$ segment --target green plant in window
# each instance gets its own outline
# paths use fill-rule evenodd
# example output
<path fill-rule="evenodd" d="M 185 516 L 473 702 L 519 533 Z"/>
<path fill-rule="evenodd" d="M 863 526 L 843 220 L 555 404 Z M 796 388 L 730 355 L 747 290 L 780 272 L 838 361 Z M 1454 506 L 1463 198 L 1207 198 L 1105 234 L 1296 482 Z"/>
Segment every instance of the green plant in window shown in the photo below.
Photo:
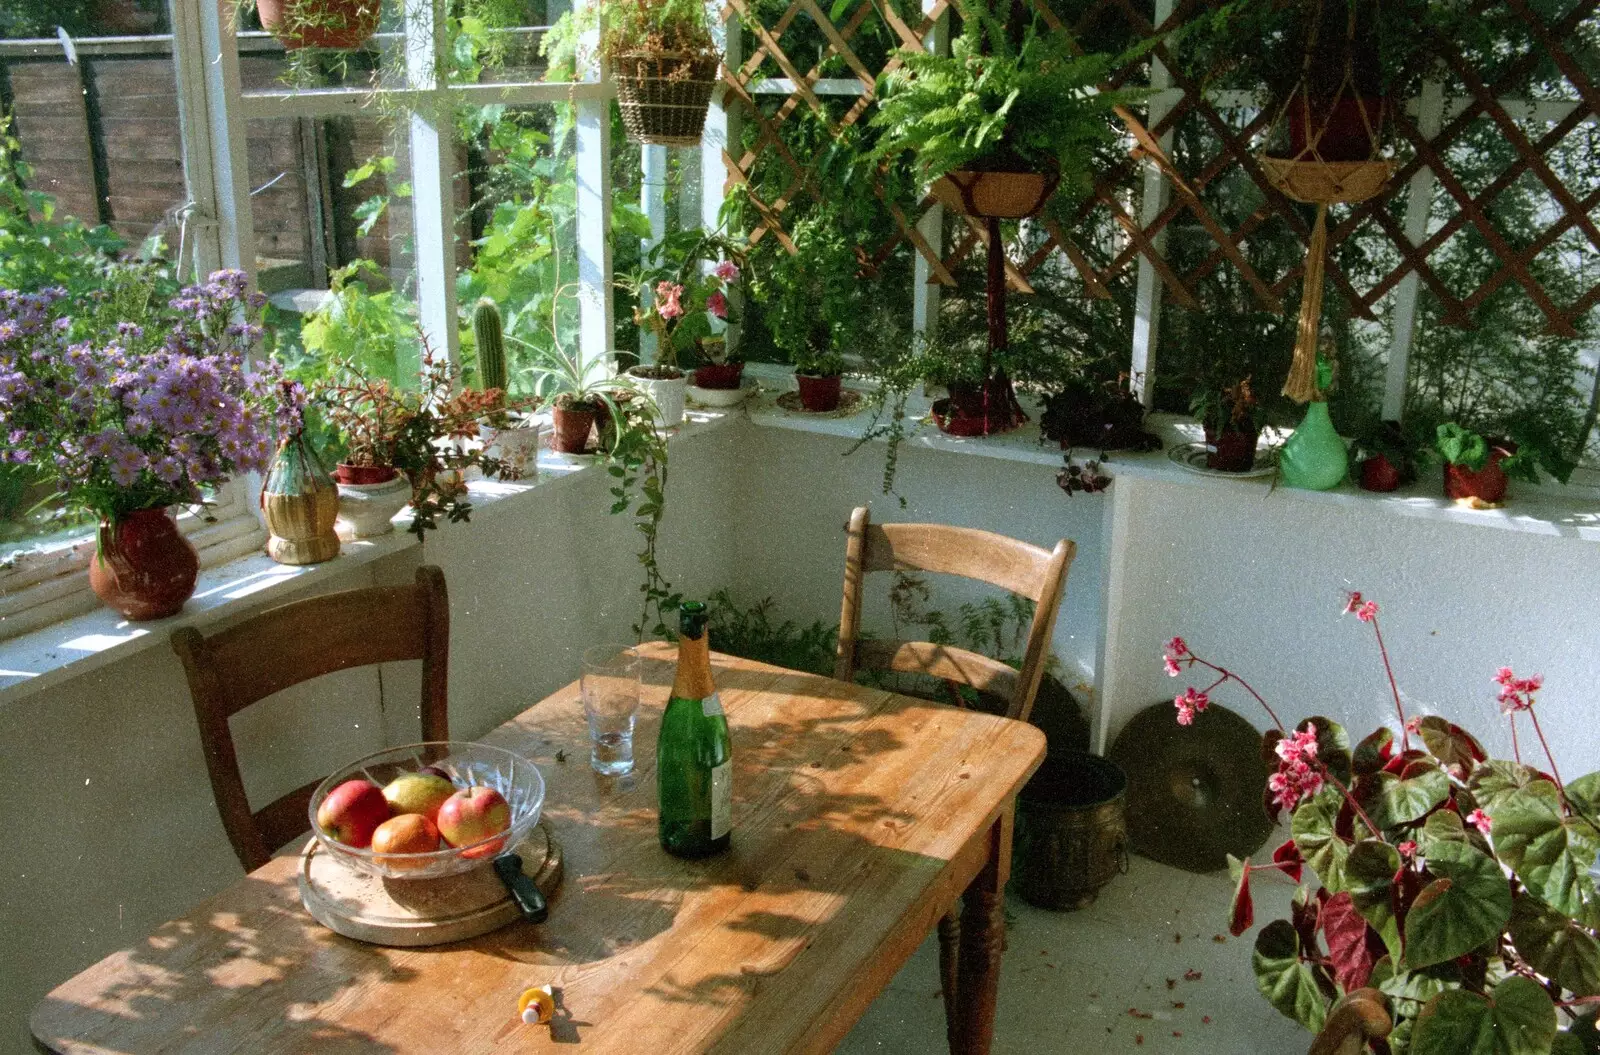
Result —
<path fill-rule="evenodd" d="M 292 364 L 293 375 L 308 383 L 323 380 L 340 370 L 351 370 L 407 387 L 420 360 L 416 304 L 393 288 L 380 288 L 384 276 L 375 261 L 357 260 L 333 273 L 329 298 L 302 324 L 301 341 L 307 357 Z"/>
<path fill-rule="evenodd" d="M 791 236 L 796 251 L 791 253 L 776 245 L 755 258 L 752 295 L 763 304 L 765 321 L 775 345 L 789 357 L 799 372 L 827 375 L 842 372 L 842 353 L 856 351 L 870 308 L 870 286 L 862 277 L 863 264 L 850 228 L 823 205 L 795 224 Z"/>
<path fill-rule="evenodd" d="M 576 81 L 596 57 L 608 61 L 628 52 L 673 53 L 684 56 L 721 58 L 710 31 L 711 21 L 705 0 L 588 0 L 562 15 L 546 35 L 540 49 L 549 61 L 548 79 L 554 81 Z"/>
<path fill-rule="evenodd" d="M 59 285 L 74 299 L 106 286 L 109 271 L 128 244 L 110 228 L 102 225 L 90 226 L 73 217 L 59 215 L 54 198 L 26 186 L 34 171 L 21 157 L 20 144 L 11 132 L 10 119 L 0 114 L 0 288 L 32 293 Z M 169 281 L 161 292 L 170 295 L 177 287 Z"/>

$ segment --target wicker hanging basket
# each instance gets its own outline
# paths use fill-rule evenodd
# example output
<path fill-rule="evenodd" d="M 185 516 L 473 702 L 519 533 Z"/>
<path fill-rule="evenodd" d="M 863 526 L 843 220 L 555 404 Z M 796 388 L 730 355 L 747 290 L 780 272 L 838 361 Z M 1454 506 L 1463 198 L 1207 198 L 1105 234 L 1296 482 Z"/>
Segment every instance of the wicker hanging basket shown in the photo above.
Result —
<path fill-rule="evenodd" d="M 682 147 L 696 145 L 700 142 L 720 63 L 715 55 L 641 51 L 618 54 L 611 63 L 620 112 L 629 140 L 643 144 Z"/>
<path fill-rule="evenodd" d="M 1059 177 L 1056 173 L 1024 171 L 952 170 L 933 183 L 929 191 L 941 204 L 955 212 L 978 218 L 1018 219 L 1033 216 L 1042 208 L 1059 183 Z"/>
<path fill-rule="evenodd" d="M 1335 162 L 1316 159 L 1294 159 L 1262 155 L 1257 159 L 1264 173 L 1275 188 L 1295 201 L 1311 204 L 1348 204 L 1368 200 L 1382 191 L 1388 183 L 1397 165 L 1388 157 L 1361 161 Z"/>

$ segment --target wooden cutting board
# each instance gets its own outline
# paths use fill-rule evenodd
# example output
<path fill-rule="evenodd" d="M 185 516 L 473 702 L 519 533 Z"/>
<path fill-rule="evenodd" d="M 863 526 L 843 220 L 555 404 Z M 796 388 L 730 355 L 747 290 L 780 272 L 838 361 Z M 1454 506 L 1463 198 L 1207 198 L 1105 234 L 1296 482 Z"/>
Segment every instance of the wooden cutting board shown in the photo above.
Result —
<path fill-rule="evenodd" d="M 466 873 L 433 879 L 386 879 L 358 872 L 335 860 L 313 839 L 301 854 L 298 882 L 302 903 L 316 920 L 341 935 L 373 944 L 401 947 L 431 946 L 478 937 L 522 918 L 489 862 Z M 548 899 L 553 897 L 563 875 L 562 851 L 543 820 L 515 850 L 522 857 L 524 869 Z"/>

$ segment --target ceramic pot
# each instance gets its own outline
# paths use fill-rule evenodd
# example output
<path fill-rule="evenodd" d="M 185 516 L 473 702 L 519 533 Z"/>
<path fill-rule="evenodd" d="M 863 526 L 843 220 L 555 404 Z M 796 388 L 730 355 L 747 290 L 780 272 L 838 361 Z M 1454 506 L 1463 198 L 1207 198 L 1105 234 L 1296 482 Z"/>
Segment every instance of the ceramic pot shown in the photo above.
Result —
<path fill-rule="evenodd" d="M 842 377 L 838 375 L 828 376 L 816 376 L 815 375 L 795 374 L 801 404 L 809 412 L 829 412 L 837 409 L 840 400 L 842 388 Z"/>
<path fill-rule="evenodd" d="M 410 503 L 411 485 L 391 467 L 351 466 L 341 464 L 333 474 L 338 486 L 339 503 L 336 532 L 341 540 L 354 540 L 378 536 L 394 531 L 393 518 Z"/>
<path fill-rule="evenodd" d="M 1326 401 L 1311 401 L 1301 423 L 1285 442 L 1280 455 L 1280 469 L 1282 481 L 1286 486 L 1312 490 L 1327 490 L 1339 485 L 1348 473 L 1348 452 L 1332 423 Z"/>
<path fill-rule="evenodd" d="M 292 565 L 309 565 L 329 560 L 339 554 L 339 539 L 334 527 L 339 511 L 339 495 L 335 484 L 302 434 L 297 432 L 282 443 L 268 473 L 260 498 L 269 533 L 265 551 L 276 562 Z"/>
<path fill-rule="evenodd" d="M 586 452 L 590 434 L 594 427 L 596 412 L 589 407 L 564 407 L 557 405 L 552 409 L 553 425 L 553 443 L 556 451 L 568 454 L 582 454 Z"/>
<path fill-rule="evenodd" d="M 682 371 L 671 368 L 633 367 L 626 372 L 656 406 L 662 427 L 671 428 L 682 424 L 684 417 L 686 393 L 688 381 Z M 676 376 L 660 378 L 648 376 L 640 371 L 661 370 L 672 369 Z"/>
<path fill-rule="evenodd" d="M 98 529 L 96 551 L 89 564 L 89 582 L 94 592 L 109 607 L 135 622 L 174 616 L 194 592 L 199 566 L 197 551 L 179 531 L 176 523 L 166 509 L 140 509 L 113 521 L 102 520 Z"/>
<path fill-rule="evenodd" d="M 537 456 L 542 434 L 541 423 L 524 419 L 513 426 L 504 428 L 484 427 L 480 430 L 485 454 L 501 463 L 497 478 L 510 481 L 532 479 L 538 477 Z"/>
<path fill-rule="evenodd" d="M 1505 502 L 1509 481 L 1500 463 L 1515 450 L 1503 442 L 1491 441 L 1489 455 L 1482 468 L 1474 472 L 1465 466 L 1446 463 L 1444 467 L 1444 489 L 1446 498 L 1475 506 L 1496 506 Z"/>
<path fill-rule="evenodd" d="M 1397 489 L 1402 481 L 1402 473 L 1386 456 L 1380 454 L 1368 458 L 1362 461 L 1360 467 L 1360 486 L 1366 490 L 1376 492 L 1391 492 Z"/>
<path fill-rule="evenodd" d="M 375 33 L 379 25 L 380 7 L 378 0 L 256 0 L 257 12 L 263 28 L 275 35 L 288 51 L 308 47 L 349 50 L 357 48 Z"/>
<path fill-rule="evenodd" d="M 1216 435 L 1209 427 L 1206 431 L 1206 443 L 1214 448 L 1207 456 L 1206 464 L 1209 469 L 1226 472 L 1246 472 L 1253 468 L 1259 433 L 1258 428 L 1247 431 L 1228 430 Z"/>
<path fill-rule="evenodd" d="M 708 365 L 697 368 L 692 374 L 692 382 L 695 388 L 711 390 L 737 390 L 741 388 L 744 362 L 734 362 Z"/>

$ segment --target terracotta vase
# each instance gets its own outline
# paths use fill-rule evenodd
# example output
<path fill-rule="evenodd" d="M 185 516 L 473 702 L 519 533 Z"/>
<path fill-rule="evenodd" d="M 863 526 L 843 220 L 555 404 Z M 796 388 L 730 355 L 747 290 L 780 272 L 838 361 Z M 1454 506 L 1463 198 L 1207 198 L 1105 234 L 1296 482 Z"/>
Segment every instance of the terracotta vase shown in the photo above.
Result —
<path fill-rule="evenodd" d="M 256 0 L 258 16 L 264 29 L 274 34 L 288 51 L 308 47 L 349 50 L 358 47 L 376 32 L 380 18 L 379 0 Z"/>
<path fill-rule="evenodd" d="M 260 499 L 269 532 L 266 551 L 275 562 L 292 565 L 306 565 L 328 561 L 339 554 L 340 544 L 335 525 L 339 512 L 339 491 L 302 433 L 297 432 L 282 442 L 267 475 Z"/>
<path fill-rule="evenodd" d="M 1447 463 L 1444 467 L 1444 489 L 1446 498 L 1476 506 L 1492 506 L 1504 504 L 1510 480 L 1499 464 L 1514 451 L 1492 442 L 1489 456 L 1481 469 L 1474 471 L 1464 466 Z"/>
<path fill-rule="evenodd" d="M 89 564 L 90 587 L 106 605 L 133 621 L 153 620 L 176 614 L 195 590 L 199 567 L 197 551 L 179 531 L 176 523 L 164 508 L 136 510 L 114 521 L 102 520 L 98 530 L 96 551 Z"/>
<path fill-rule="evenodd" d="M 838 375 L 826 376 L 816 376 L 796 373 L 796 380 L 801 404 L 809 412 L 830 412 L 838 408 L 842 390 L 842 377 Z"/>
<path fill-rule="evenodd" d="M 558 405 L 553 408 L 553 443 L 556 451 L 568 454 L 582 454 L 587 450 L 589 436 L 594 426 L 595 410 L 585 407 L 563 407 Z"/>

